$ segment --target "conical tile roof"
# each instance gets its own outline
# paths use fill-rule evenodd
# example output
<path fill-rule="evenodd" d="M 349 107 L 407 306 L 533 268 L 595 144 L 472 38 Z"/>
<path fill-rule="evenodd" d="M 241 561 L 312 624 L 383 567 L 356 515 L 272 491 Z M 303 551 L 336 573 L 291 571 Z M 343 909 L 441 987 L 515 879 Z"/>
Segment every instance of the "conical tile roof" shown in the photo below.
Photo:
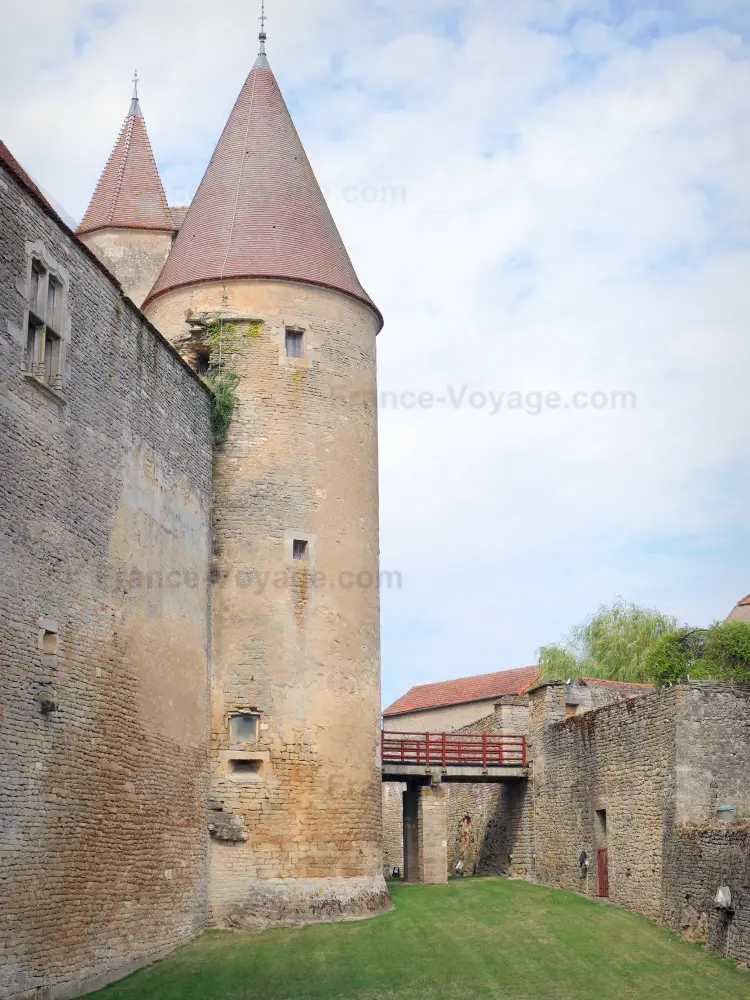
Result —
<path fill-rule="evenodd" d="M 265 53 L 261 54 L 243 86 L 162 271 L 144 305 L 168 290 L 201 282 L 243 278 L 271 278 L 316 284 L 339 290 L 367 304 L 380 316 L 358 279 L 309 162 Z"/>
<path fill-rule="evenodd" d="M 138 98 L 134 96 L 114 149 L 104 169 L 83 219 L 76 232 L 82 234 L 108 227 L 159 230 L 175 230 L 149 140 Z"/>

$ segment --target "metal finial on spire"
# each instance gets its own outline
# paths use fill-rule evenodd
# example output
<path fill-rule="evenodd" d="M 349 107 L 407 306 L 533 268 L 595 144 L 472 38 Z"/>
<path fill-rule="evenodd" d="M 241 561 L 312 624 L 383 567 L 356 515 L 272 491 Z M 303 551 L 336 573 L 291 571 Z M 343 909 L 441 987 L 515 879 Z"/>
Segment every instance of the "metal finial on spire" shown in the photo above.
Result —
<path fill-rule="evenodd" d="M 265 0 L 261 0 L 261 14 L 259 19 L 261 23 L 261 29 L 259 35 L 260 47 L 258 57 L 255 66 L 268 68 L 268 63 L 266 55 L 265 43 L 267 39 L 267 35 L 265 29 L 265 25 L 267 18 L 265 11 Z"/>
<path fill-rule="evenodd" d="M 265 55 L 265 44 L 267 37 L 265 29 L 265 25 L 267 18 L 265 11 L 265 0 L 261 0 L 261 14 L 259 19 L 261 23 L 261 30 L 259 34 L 260 46 L 260 53 Z"/>
<path fill-rule="evenodd" d="M 138 77 L 137 68 L 134 72 L 133 83 L 133 92 L 131 101 L 130 114 L 139 115 L 141 114 L 138 97 L 138 85 L 139 77 Z"/>

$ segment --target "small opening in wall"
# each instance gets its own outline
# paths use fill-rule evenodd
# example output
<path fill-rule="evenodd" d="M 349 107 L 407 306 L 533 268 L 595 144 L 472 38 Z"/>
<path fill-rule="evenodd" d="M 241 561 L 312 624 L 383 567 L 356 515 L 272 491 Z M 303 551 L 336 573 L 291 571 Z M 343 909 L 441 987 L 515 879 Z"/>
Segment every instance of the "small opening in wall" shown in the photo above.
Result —
<path fill-rule="evenodd" d="M 263 760 L 229 759 L 229 770 L 230 774 L 240 777 L 249 777 L 258 776 L 262 770 L 263 764 Z"/>
<path fill-rule="evenodd" d="M 285 332 L 285 338 L 286 356 L 293 358 L 302 358 L 303 354 L 303 332 L 287 329 Z"/>
<path fill-rule="evenodd" d="M 42 646 L 43 654 L 49 656 L 56 655 L 58 651 L 59 638 L 57 632 L 45 631 L 42 640 Z"/>
<path fill-rule="evenodd" d="M 304 540 L 294 539 L 292 549 L 293 560 L 306 560 L 308 557 L 308 542 Z"/>
<path fill-rule="evenodd" d="M 209 369 L 210 359 L 210 350 L 207 349 L 196 352 L 194 359 L 194 366 L 195 370 L 198 374 L 203 375 L 207 373 Z"/>
<path fill-rule="evenodd" d="M 598 847 L 603 848 L 607 846 L 607 814 L 605 809 L 597 809 L 595 816 L 595 829 Z"/>
<path fill-rule="evenodd" d="M 255 714 L 238 714 L 230 717 L 229 721 L 230 743 L 241 743 L 256 742 L 258 738 L 259 716 Z"/>

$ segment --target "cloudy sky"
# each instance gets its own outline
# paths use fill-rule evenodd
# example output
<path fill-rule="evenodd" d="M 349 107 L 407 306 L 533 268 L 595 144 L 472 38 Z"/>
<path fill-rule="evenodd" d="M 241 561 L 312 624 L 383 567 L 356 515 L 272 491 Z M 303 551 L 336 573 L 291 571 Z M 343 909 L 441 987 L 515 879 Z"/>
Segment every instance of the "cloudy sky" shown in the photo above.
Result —
<path fill-rule="evenodd" d="M 379 343 L 382 564 L 403 580 L 383 593 L 383 686 L 386 705 L 411 684 L 528 664 L 537 650 L 617 594 L 701 625 L 723 616 L 750 588 L 750 8 L 746 0 L 655 0 L 650 4 L 599 0 L 269 0 L 269 57 L 362 280 L 387 317 Z M 127 109 L 133 68 L 139 68 L 142 106 L 171 204 L 189 201 L 257 50 L 254 0 L 45 0 L 33 5 L 0 0 L 3 29 L 1 136 L 41 185 L 74 217 L 80 218 Z"/>

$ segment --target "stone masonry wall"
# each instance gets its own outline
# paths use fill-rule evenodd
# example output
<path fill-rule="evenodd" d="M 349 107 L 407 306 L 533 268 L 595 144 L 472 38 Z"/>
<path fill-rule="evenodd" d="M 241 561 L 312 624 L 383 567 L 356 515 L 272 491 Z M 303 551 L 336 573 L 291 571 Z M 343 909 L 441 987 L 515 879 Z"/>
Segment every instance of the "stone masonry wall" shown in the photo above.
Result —
<path fill-rule="evenodd" d="M 54 220 L 9 172 L 0 173 L 0 733 L 0 999 L 69 997 L 114 979 L 189 938 L 203 927 L 207 916 L 207 835 L 205 827 L 211 467 L 212 445 L 207 394 L 202 385 L 64 226 Z M 22 374 L 28 287 L 27 243 L 39 246 L 69 275 L 69 333 L 60 398 Z"/>
<path fill-rule="evenodd" d="M 662 902 L 662 918 L 666 924 L 689 940 L 705 941 L 712 950 L 750 966 L 750 822 L 744 820 L 730 826 L 711 829 L 692 826 L 680 826 L 665 844 Z M 715 907 L 716 891 L 722 886 L 730 887 L 735 910 L 731 915 Z"/>
<path fill-rule="evenodd" d="M 136 229 L 104 229 L 82 235 L 81 240 L 90 248 L 121 284 L 126 295 L 140 308 L 161 272 L 172 245 L 174 233 Z"/>
<path fill-rule="evenodd" d="M 564 685 L 550 685 L 531 693 L 530 751 L 534 769 L 534 806 L 535 870 L 537 881 L 597 895 L 597 848 L 608 849 L 610 899 L 614 902 L 657 919 L 661 912 L 662 839 L 674 805 L 676 703 L 672 692 L 665 691 L 634 701 L 621 702 L 545 727 L 545 719 L 565 719 Z M 577 864 L 583 850 L 591 861 L 588 876 Z"/>
<path fill-rule="evenodd" d="M 185 320 L 219 316 L 240 330 L 233 363 L 239 376 L 238 399 L 226 443 L 217 452 L 215 478 L 214 567 L 212 658 L 212 796 L 227 813 L 240 816 L 248 834 L 244 841 L 211 840 L 211 917 L 218 926 L 255 927 L 270 921 L 310 921 L 367 915 L 391 906 L 382 874 L 381 824 L 379 587 L 375 336 L 379 320 L 367 306 L 338 292 L 293 282 L 250 280 L 208 284 L 166 292 L 148 304 L 148 316 L 188 358 L 194 356 L 201 329 Z M 257 739 L 231 741 L 230 716 L 238 711 L 258 714 Z M 284 346 L 287 328 L 302 334 L 302 357 L 288 357 Z M 301 558 L 295 559 L 294 539 L 307 545 Z"/>
<path fill-rule="evenodd" d="M 419 871 L 419 882 L 433 884 L 447 882 L 447 860 L 446 797 L 447 793 L 445 785 L 439 784 L 433 787 L 427 786 L 419 788 L 418 815 Z"/>
<path fill-rule="evenodd" d="M 403 875 L 404 871 L 403 838 L 403 795 L 407 784 L 398 782 L 383 782 L 383 872 L 385 877 L 391 876 L 394 867 L 398 867 Z"/>
<path fill-rule="evenodd" d="M 528 794 L 528 781 L 510 781 L 499 784 L 469 783 L 447 784 L 448 872 L 455 874 L 457 861 L 463 861 L 463 874 L 505 874 L 529 876 L 531 867 L 530 824 L 531 798 Z M 510 696 L 495 700 L 495 712 L 460 730 L 467 733 L 488 733 L 514 735 L 525 735 L 528 729 L 529 707 L 528 696 Z"/>
<path fill-rule="evenodd" d="M 724 804 L 734 806 L 738 816 L 750 816 L 750 689 L 711 683 L 695 683 L 678 687 L 677 692 L 680 709 L 676 732 L 677 754 L 675 824 L 704 824 L 715 820 L 717 807 Z"/>
<path fill-rule="evenodd" d="M 747 963 L 750 950 L 750 832 L 748 828 L 750 753 L 750 689 L 718 684 L 692 682 L 564 720 L 565 694 L 563 685 L 548 685 L 531 693 L 531 750 L 534 772 L 534 826 L 537 880 L 591 894 L 597 893 L 596 848 L 607 848 L 610 900 L 661 921 L 692 940 L 705 940 L 713 949 Z M 737 906 L 732 916 L 715 909 L 714 898 L 720 885 L 729 885 Z M 722 825 L 715 811 L 722 803 L 736 807 L 740 818 L 729 825 Z M 586 851 L 591 862 L 588 876 L 577 867 L 579 852 Z"/>

